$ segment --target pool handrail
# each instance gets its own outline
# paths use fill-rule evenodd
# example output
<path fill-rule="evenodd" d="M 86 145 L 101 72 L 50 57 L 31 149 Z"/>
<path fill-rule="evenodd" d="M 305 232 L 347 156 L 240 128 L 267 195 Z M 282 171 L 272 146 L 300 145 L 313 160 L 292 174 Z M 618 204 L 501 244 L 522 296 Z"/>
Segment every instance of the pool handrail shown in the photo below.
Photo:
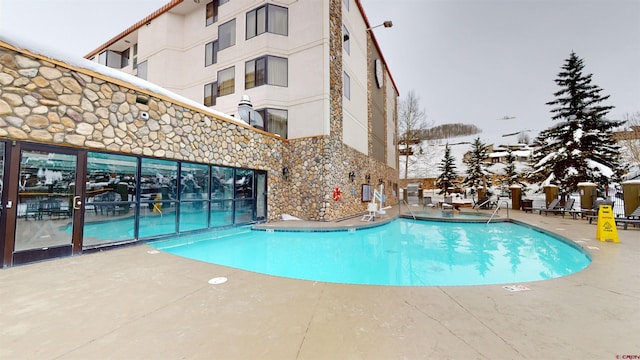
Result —
<path fill-rule="evenodd" d="M 416 218 L 409 205 L 407 201 L 403 199 L 402 202 L 404 202 L 409 210 L 414 220 L 416 220 Z"/>
<path fill-rule="evenodd" d="M 507 218 L 509 218 L 509 205 L 507 201 L 505 200 L 502 201 L 497 203 L 496 208 L 487 222 L 488 225 L 500 208 L 501 204 L 505 204 L 506 206 L 507 214 Z"/>

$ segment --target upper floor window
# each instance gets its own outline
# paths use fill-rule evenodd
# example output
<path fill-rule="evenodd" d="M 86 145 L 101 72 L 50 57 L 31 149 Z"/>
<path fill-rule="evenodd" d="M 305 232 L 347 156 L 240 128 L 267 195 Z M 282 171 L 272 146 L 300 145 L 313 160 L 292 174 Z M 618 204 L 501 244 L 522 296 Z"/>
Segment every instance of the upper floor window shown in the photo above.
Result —
<path fill-rule="evenodd" d="M 343 25 L 342 31 L 343 39 L 343 47 L 346 53 L 349 54 L 350 54 L 350 35 L 349 31 L 346 26 Z"/>
<path fill-rule="evenodd" d="M 205 44 L 205 66 L 209 66 L 217 63 L 217 61 L 218 49 L 219 45 L 218 40 Z"/>
<path fill-rule="evenodd" d="M 137 73 L 137 77 L 147 80 L 147 61 L 145 61 L 138 64 Z"/>
<path fill-rule="evenodd" d="M 121 52 L 118 52 L 110 50 L 106 50 L 102 52 L 98 55 L 98 62 L 103 65 L 113 68 L 119 69 L 127 66 L 129 62 L 129 52 L 130 54 L 129 48 Z"/>
<path fill-rule="evenodd" d="M 210 25 L 214 23 L 218 20 L 218 10 L 219 6 L 223 4 L 228 2 L 230 0 L 213 0 L 213 1 L 207 4 L 206 7 L 206 26 Z"/>
<path fill-rule="evenodd" d="M 288 36 L 288 9 L 286 8 L 270 4 L 264 5 L 246 13 L 246 40 L 266 32 Z"/>
<path fill-rule="evenodd" d="M 272 56 L 265 56 L 253 60 L 247 61 L 245 65 L 245 89 L 251 88 L 267 84 L 288 87 L 288 59 Z"/>
<path fill-rule="evenodd" d="M 217 93 L 217 82 L 213 82 L 204 85 L 204 105 L 207 106 L 214 106 L 216 105 Z"/>
<path fill-rule="evenodd" d="M 218 27 L 218 35 L 219 49 L 217 50 L 222 50 L 229 47 L 236 45 L 236 23 L 235 19 L 232 20 L 227 22 L 223 24 Z"/>
<path fill-rule="evenodd" d="M 235 93 L 235 67 L 231 67 L 220 71 L 218 71 L 217 77 L 217 96 L 222 96 Z"/>
<path fill-rule="evenodd" d="M 132 67 L 134 70 L 137 69 L 138 65 L 137 60 L 138 44 L 137 43 L 133 45 L 132 50 Z"/>
<path fill-rule="evenodd" d="M 345 7 L 347 10 L 347 11 L 349 10 L 350 0 L 343 0 L 343 3 Z"/>
<path fill-rule="evenodd" d="M 350 77 L 345 71 L 343 74 L 343 83 L 344 97 L 348 99 L 350 99 Z"/>
<path fill-rule="evenodd" d="M 265 130 L 269 132 L 280 136 L 285 139 L 287 138 L 288 118 L 288 114 L 287 110 L 269 108 L 264 109 L 256 110 L 262 117 L 264 122 Z"/>

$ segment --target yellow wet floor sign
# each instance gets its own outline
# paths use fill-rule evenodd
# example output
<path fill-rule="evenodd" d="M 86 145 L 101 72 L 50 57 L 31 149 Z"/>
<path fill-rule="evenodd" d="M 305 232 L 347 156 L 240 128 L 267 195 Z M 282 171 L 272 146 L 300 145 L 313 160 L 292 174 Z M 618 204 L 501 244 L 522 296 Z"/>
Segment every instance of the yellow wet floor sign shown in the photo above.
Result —
<path fill-rule="evenodd" d="M 619 242 L 618 234 L 614 216 L 611 205 L 602 205 L 599 207 L 597 224 L 596 239 L 603 241 L 611 240 L 616 243 Z"/>

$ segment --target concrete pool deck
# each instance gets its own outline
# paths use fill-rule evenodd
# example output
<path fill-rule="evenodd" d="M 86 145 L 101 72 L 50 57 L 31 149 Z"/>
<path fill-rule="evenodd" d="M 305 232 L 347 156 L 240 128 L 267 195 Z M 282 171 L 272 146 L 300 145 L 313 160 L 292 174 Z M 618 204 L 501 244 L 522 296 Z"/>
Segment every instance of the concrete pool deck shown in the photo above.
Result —
<path fill-rule="evenodd" d="M 596 226 L 584 220 L 510 211 L 510 217 L 551 231 L 577 242 L 590 252 L 593 258 L 591 265 L 581 272 L 557 279 L 525 283 L 529 291 L 509 292 L 500 285 L 448 287 L 395 287 L 335 284 L 279 278 L 191 260 L 156 251 L 147 245 L 138 245 L 0 270 L 0 359 L 613 359 L 640 354 L 640 228 L 618 229 L 620 244 L 595 240 Z M 326 227 L 361 223 L 358 217 L 334 223 L 304 222 L 305 226 Z M 212 285 L 207 282 L 214 277 L 228 277 L 227 283 Z M 300 226 L 303 222 L 283 221 L 278 226 Z M 395 207 L 388 215 L 398 215 Z"/>

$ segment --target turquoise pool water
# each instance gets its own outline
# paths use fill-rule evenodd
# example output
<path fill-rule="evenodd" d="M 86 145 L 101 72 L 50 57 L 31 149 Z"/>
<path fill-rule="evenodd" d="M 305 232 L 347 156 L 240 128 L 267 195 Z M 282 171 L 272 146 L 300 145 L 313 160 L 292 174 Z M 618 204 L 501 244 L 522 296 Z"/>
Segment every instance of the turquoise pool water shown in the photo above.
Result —
<path fill-rule="evenodd" d="M 260 273 L 290 278 L 337 283 L 406 286 L 433 286 L 494 284 L 527 282 L 555 278 L 578 272 L 588 266 L 590 258 L 587 253 L 568 243 L 537 230 L 509 222 L 491 223 L 460 223 L 399 219 L 382 226 L 354 231 L 328 232 L 271 232 L 246 230 L 212 234 L 202 234 L 155 242 L 150 245 L 160 250 L 198 260 Z"/>

